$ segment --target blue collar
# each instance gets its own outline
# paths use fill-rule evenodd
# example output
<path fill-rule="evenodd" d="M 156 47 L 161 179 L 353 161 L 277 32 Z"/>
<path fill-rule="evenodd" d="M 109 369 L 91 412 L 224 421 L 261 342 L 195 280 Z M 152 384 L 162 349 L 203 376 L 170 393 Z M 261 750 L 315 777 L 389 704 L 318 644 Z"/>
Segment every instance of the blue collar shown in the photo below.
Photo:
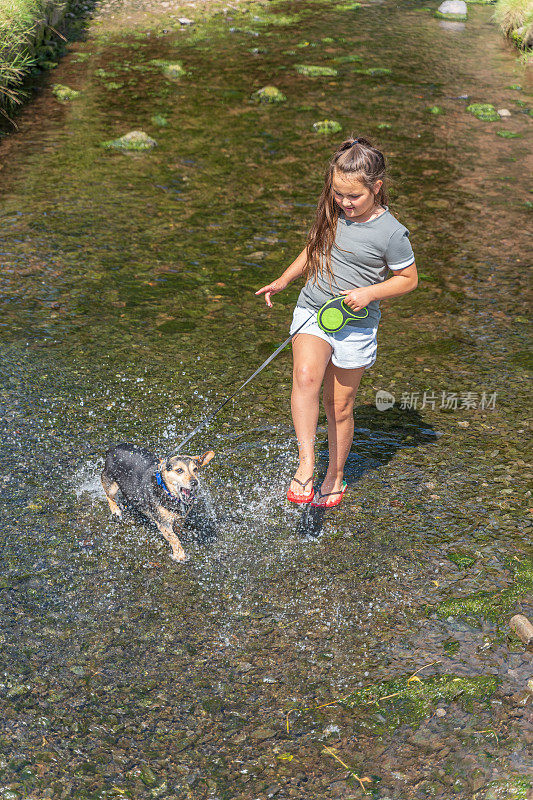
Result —
<path fill-rule="evenodd" d="M 175 500 L 179 499 L 175 497 L 169 490 L 162 478 L 161 474 L 158 469 L 155 474 L 156 479 L 157 483 L 169 496 Z"/>

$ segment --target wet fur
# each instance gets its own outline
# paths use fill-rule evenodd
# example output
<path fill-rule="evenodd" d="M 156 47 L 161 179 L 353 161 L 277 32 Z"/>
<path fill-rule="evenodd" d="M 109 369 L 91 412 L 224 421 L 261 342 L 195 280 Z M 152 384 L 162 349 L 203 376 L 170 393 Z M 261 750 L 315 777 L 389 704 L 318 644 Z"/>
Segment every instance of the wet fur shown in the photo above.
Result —
<path fill-rule="evenodd" d="M 182 529 L 184 520 L 190 509 L 194 500 L 198 486 L 197 470 L 208 463 L 214 456 L 213 451 L 208 451 L 202 456 L 178 455 L 167 458 L 159 458 L 150 451 L 128 444 L 120 444 L 107 451 L 101 479 L 111 512 L 118 517 L 122 516 L 122 511 L 117 502 L 119 491 L 131 505 L 144 516 L 154 522 L 172 548 L 172 559 L 179 561 L 186 560 L 186 556 L 178 536 Z M 158 470 L 170 494 L 157 483 L 156 474 Z"/>

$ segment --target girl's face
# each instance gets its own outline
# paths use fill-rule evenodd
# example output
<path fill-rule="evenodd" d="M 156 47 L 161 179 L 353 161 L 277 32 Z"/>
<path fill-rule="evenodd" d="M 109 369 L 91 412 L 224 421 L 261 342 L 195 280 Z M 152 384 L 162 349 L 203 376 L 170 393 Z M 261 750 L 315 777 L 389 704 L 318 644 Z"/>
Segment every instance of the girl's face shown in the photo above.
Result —
<path fill-rule="evenodd" d="M 333 172 L 332 185 L 332 189 L 334 198 L 339 207 L 342 209 L 347 219 L 356 221 L 363 222 L 370 218 L 376 202 L 376 196 L 382 185 L 382 181 L 378 180 L 372 189 L 368 189 L 362 182 L 351 176 L 345 174 L 337 170 Z"/>

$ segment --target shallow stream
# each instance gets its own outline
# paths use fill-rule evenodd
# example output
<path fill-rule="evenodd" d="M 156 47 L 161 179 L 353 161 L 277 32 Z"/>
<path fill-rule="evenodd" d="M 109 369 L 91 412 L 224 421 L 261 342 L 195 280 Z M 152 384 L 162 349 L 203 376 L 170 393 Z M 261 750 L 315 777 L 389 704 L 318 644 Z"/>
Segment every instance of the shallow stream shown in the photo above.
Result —
<path fill-rule="evenodd" d="M 71 103 L 58 103 L 48 86 L 18 118 L 18 133 L 1 141 L 0 398 L 3 574 L 0 578 L 1 695 L 0 798 L 182 798 L 231 800 L 373 798 L 526 798 L 531 774 L 531 655 L 508 631 L 513 612 L 533 613 L 527 461 L 528 345 L 524 300 L 529 252 L 528 134 L 531 128 L 531 79 L 516 54 L 499 36 L 487 7 L 471 5 L 466 26 L 440 23 L 422 2 L 353 4 L 294 0 L 221 11 L 184 30 L 135 27 L 120 34 L 92 27 L 49 78 L 81 91 Z M 194 441 L 195 452 L 214 448 L 194 526 L 183 538 L 190 561 L 176 565 L 157 530 L 135 518 L 112 521 L 99 481 L 104 451 L 116 441 L 132 441 L 165 454 L 285 339 L 298 287 L 276 297 L 269 312 L 253 291 L 276 277 L 302 248 L 329 155 L 342 135 L 353 132 L 376 140 L 388 156 L 392 175 L 391 209 L 410 230 L 421 280 L 416 293 L 382 305 L 378 361 L 365 377 L 357 399 L 355 437 L 347 468 L 349 491 L 342 507 L 314 518 L 283 500 L 296 455 L 289 405 L 291 366 L 288 349 Z M 104 150 L 101 143 L 140 128 L 158 141 L 154 150 L 134 153 Z M 481 121 L 466 110 L 474 101 L 512 112 L 498 122 Z M 278 105 L 255 104 L 249 95 L 272 83 L 288 98 Z M 344 133 L 320 137 L 311 126 L 323 118 L 339 121 Z M 169 79 L 152 59 L 182 62 L 187 74 Z M 296 64 L 332 67 L 338 75 L 311 77 L 297 73 Z M 374 401 L 378 389 L 395 395 L 395 408 L 379 412 Z M 326 466 L 325 418 L 320 417 L 320 471 Z"/>

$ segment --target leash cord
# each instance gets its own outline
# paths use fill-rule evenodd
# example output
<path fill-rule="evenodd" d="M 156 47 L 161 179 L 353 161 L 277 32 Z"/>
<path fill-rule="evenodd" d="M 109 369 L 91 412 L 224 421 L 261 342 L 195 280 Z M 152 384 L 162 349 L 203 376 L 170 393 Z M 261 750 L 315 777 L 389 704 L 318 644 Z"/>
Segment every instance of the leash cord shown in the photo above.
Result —
<path fill-rule="evenodd" d="M 176 449 L 176 453 L 205 426 L 249 383 L 282 351 L 293 338 L 314 316 L 314 311 L 297 329 L 294 333 L 289 336 L 260 366 L 235 392 L 228 397 L 210 414 L 201 421 L 186 438 L 180 442 Z"/>

